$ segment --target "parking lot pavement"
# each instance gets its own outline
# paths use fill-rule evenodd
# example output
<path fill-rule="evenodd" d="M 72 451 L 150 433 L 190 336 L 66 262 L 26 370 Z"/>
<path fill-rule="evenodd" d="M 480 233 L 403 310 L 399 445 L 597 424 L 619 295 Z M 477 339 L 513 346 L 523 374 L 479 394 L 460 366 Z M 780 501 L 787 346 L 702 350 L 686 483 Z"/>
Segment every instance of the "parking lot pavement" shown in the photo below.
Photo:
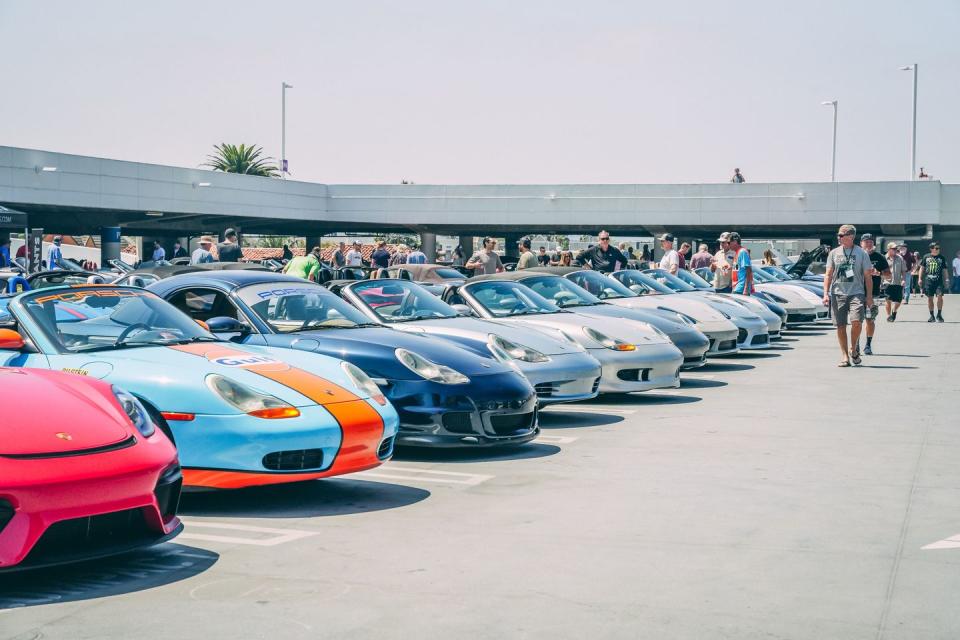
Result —
<path fill-rule="evenodd" d="M 925 300 L 916 297 L 894 324 L 880 322 L 873 355 L 858 369 L 838 369 L 836 341 L 829 326 L 791 333 L 774 349 L 717 360 L 683 377 L 682 388 L 550 408 L 542 412 L 543 437 L 511 452 L 412 453 L 367 473 L 295 486 L 185 496 L 183 509 L 186 531 L 176 542 L 136 555 L 72 568 L 0 577 L 0 638 L 380 638 L 786 638 L 901 639 L 960 638 L 960 464 L 959 419 L 960 296 L 949 296 L 945 324 L 926 324 Z"/>

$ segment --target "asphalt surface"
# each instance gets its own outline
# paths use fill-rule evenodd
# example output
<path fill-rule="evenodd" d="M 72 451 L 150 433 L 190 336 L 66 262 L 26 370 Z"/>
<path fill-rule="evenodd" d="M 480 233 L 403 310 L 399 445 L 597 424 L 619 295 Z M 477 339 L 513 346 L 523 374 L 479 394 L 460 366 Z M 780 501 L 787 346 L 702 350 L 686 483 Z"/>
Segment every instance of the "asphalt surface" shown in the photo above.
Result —
<path fill-rule="evenodd" d="M 0 577 L 0 639 L 34 640 L 40 638 L 508 638 L 764 638 L 919 639 L 960 637 L 960 422 L 957 409 L 960 384 L 960 296 L 951 296 L 945 324 L 926 325 L 925 300 L 914 298 L 895 324 L 880 323 L 874 354 L 858 369 L 839 369 L 833 329 L 794 332 L 773 350 L 718 361 L 686 376 L 681 389 L 609 399 L 545 411 L 541 441 L 508 454 L 409 455 L 360 476 L 264 490 L 187 495 L 182 509 L 188 530 L 175 542 L 132 556 L 59 570 Z"/>

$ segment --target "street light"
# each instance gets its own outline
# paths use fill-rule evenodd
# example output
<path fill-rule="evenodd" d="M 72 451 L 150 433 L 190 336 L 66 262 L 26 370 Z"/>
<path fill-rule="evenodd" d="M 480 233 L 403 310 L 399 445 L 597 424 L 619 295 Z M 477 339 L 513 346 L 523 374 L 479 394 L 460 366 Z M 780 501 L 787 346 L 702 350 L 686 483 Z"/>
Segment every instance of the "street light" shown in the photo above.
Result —
<path fill-rule="evenodd" d="M 281 153 L 281 177 L 285 179 L 285 176 L 288 172 L 288 165 L 285 152 L 286 140 L 286 90 L 294 86 L 282 81 L 282 130 Z"/>
<path fill-rule="evenodd" d="M 901 67 L 900 68 L 901 71 L 913 71 L 913 100 L 912 123 L 911 165 L 910 180 L 916 180 L 916 152 L 917 130 L 917 101 L 918 79 L 918 63 Z"/>
<path fill-rule="evenodd" d="M 830 101 L 825 101 L 821 102 L 821 105 L 826 106 L 833 106 L 833 141 L 832 152 L 831 175 L 831 182 L 836 182 L 836 158 L 837 136 L 837 122 L 838 100 L 832 100 Z"/>

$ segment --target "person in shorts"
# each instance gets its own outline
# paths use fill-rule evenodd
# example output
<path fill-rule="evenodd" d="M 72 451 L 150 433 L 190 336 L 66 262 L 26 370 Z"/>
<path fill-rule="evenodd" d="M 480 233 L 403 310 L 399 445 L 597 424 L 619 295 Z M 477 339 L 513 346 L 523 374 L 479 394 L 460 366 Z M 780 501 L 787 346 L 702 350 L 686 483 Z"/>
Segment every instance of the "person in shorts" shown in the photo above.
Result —
<path fill-rule="evenodd" d="M 942 313 L 944 292 L 948 289 L 948 266 L 945 258 L 941 255 L 939 243 L 931 242 L 929 246 L 930 252 L 920 260 L 919 280 L 923 293 L 926 297 L 930 316 L 927 322 L 945 322 Z M 934 300 L 936 296 L 937 312 L 934 316 Z"/>
<path fill-rule="evenodd" d="M 872 289 L 874 293 L 874 304 L 866 310 L 866 345 L 863 351 L 864 355 L 873 355 L 872 343 L 876 328 L 876 320 L 879 311 L 877 299 L 881 296 L 882 279 L 890 275 L 889 265 L 883 254 L 876 250 L 875 241 L 872 234 L 864 233 L 861 237 L 860 247 L 869 255 L 872 266 Z"/>
<path fill-rule="evenodd" d="M 839 246 L 831 251 L 827 257 L 824 281 L 824 296 L 823 303 L 830 306 L 836 325 L 838 342 L 843 355 L 838 367 L 849 367 L 851 363 L 858 366 L 862 363 L 858 345 L 866 308 L 873 306 L 873 282 L 872 278 L 873 266 L 867 253 L 860 247 L 855 244 L 856 228 L 852 225 L 845 224 L 840 227 L 837 235 Z M 848 342 L 847 324 L 851 325 Z"/>
<path fill-rule="evenodd" d="M 885 305 L 887 314 L 887 322 L 894 322 L 903 299 L 906 275 L 908 271 L 905 260 L 898 250 L 897 242 L 890 242 L 887 246 L 886 260 L 889 266 L 889 274 L 887 279 L 884 283 L 884 288 L 886 299 Z"/>

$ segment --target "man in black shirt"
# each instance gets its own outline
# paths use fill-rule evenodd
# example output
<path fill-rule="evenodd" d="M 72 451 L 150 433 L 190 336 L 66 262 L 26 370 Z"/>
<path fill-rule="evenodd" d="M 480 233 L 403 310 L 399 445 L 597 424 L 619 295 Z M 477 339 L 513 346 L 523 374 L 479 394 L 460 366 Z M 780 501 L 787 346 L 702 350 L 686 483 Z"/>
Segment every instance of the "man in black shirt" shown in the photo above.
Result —
<path fill-rule="evenodd" d="M 931 242 L 929 246 L 930 252 L 920 260 L 919 283 L 923 292 L 927 297 L 928 308 L 930 315 L 928 322 L 945 322 L 942 314 L 943 302 L 943 295 L 949 284 L 947 264 L 946 259 L 941 255 L 939 243 Z M 937 297 L 937 312 L 934 316 L 934 297 Z"/>
<path fill-rule="evenodd" d="M 880 297 L 882 277 L 890 277 L 890 267 L 885 257 L 876 250 L 874 237 L 868 233 L 861 235 L 861 248 L 867 253 L 873 267 L 872 274 L 874 298 L 874 305 L 866 310 L 866 346 L 863 351 L 863 355 L 872 355 L 872 342 L 876 328 L 876 320 L 878 313 L 878 307 L 877 298 Z"/>
<path fill-rule="evenodd" d="M 224 233 L 225 241 L 218 244 L 217 246 L 219 262 L 239 262 L 242 258 L 242 251 L 237 239 L 237 234 L 234 229 L 228 228 Z"/>
<path fill-rule="evenodd" d="M 542 266 L 549 266 L 551 262 L 551 256 L 546 253 L 546 249 L 543 245 L 539 247 L 539 252 L 537 256 L 538 263 Z"/>
<path fill-rule="evenodd" d="M 583 265 L 603 273 L 610 273 L 627 267 L 627 258 L 619 249 L 611 244 L 609 232 L 602 230 L 598 235 L 598 244 L 587 249 L 578 256 L 578 261 Z"/>

